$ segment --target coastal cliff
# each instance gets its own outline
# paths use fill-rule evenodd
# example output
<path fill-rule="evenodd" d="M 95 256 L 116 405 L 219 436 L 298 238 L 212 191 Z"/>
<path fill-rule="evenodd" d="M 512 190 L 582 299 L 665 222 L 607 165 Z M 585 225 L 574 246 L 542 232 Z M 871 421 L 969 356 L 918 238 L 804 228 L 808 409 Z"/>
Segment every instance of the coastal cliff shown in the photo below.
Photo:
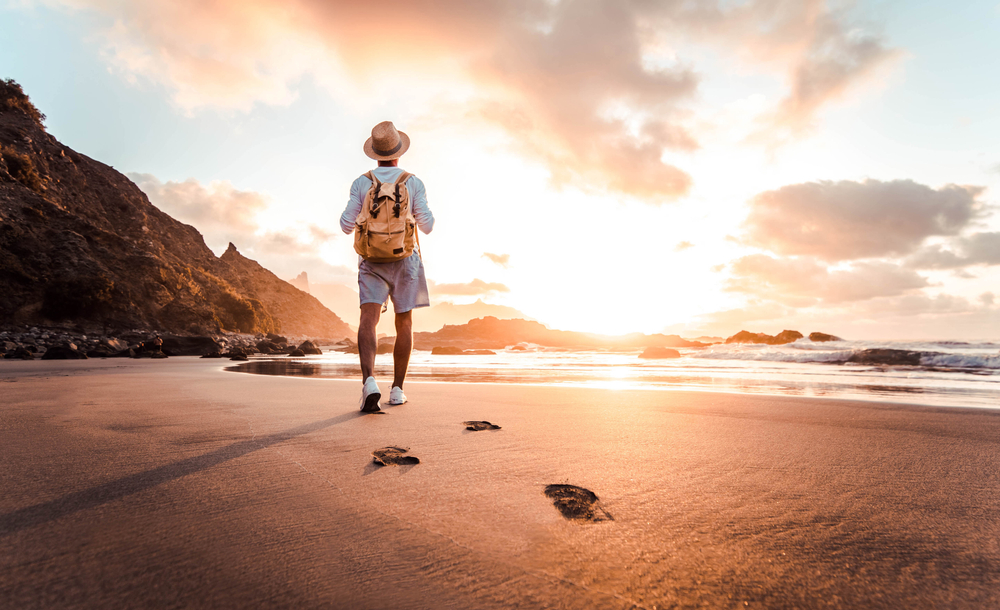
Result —
<path fill-rule="evenodd" d="M 16 83 L 0 80 L 0 323 L 7 325 L 66 325 L 110 329 L 145 329 L 178 333 L 271 332 L 338 338 L 353 335 L 346 323 L 316 300 L 238 253 L 232 245 L 223 258 L 215 257 L 196 228 L 179 222 L 154 206 L 137 186 L 113 168 L 68 148 L 44 130 L 44 118 Z"/>

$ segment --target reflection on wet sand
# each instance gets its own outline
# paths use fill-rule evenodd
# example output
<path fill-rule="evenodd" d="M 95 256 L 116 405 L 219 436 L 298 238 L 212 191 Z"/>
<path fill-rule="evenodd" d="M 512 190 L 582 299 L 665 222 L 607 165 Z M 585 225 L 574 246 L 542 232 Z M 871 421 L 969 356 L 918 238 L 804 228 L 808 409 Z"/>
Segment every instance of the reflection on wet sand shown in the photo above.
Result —
<path fill-rule="evenodd" d="M 653 367 L 647 364 L 605 363 L 486 362 L 449 361 L 412 363 L 407 380 L 443 382 L 529 384 L 561 384 L 615 390 L 643 388 L 650 389 L 679 389 L 773 395 L 866 399 L 876 396 L 881 400 L 952 406 L 993 406 L 996 391 L 918 383 L 911 379 L 898 379 L 901 383 L 887 384 L 884 371 L 841 371 L 836 367 L 838 375 L 822 374 L 835 369 L 815 365 L 765 371 L 755 371 L 704 367 L 698 372 L 675 366 Z M 266 359 L 262 358 L 226 367 L 227 371 L 264 375 L 293 376 L 339 379 L 360 379 L 360 368 L 356 361 Z M 390 359 L 376 364 L 375 376 L 382 378 L 392 377 L 393 372 Z"/>

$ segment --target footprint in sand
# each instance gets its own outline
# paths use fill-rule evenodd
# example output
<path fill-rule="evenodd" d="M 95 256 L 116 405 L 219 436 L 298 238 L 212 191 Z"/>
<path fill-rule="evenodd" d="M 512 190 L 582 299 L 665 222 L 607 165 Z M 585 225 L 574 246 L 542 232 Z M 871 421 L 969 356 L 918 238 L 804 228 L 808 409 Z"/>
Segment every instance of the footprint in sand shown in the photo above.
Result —
<path fill-rule="evenodd" d="M 462 424 L 466 426 L 466 430 L 474 431 L 491 430 L 497 430 L 501 428 L 500 426 L 492 424 L 487 421 L 466 421 Z"/>
<path fill-rule="evenodd" d="M 372 452 L 375 463 L 383 466 L 398 465 L 418 465 L 420 461 L 417 457 L 404 455 L 409 449 L 391 446 L 376 450 Z"/>
<path fill-rule="evenodd" d="M 546 496 L 552 499 L 554 505 L 566 519 L 589 521 L 599 521 L 614 520 L 612 516 L 602 507 L 596 494 L 584 488 L 566 484 L 551 484 L 546 487 L 544 492 Z"/>

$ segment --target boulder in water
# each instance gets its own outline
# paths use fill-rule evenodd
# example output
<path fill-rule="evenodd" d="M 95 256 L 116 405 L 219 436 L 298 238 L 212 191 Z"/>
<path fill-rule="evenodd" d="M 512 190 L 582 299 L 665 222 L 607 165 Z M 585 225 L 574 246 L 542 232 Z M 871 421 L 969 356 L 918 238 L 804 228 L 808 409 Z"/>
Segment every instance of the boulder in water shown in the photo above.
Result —
<path fill-rule="evenodd" d="M 299 349 L 295 349 L 288 353 L 289 358 L 290 357 L 302 357 L 306 356 L 306 354 L 303 350 Z"/>
<path fill-rule="evenodd" d="M 811 332 L 808 338 L 811 342 L 817 342 L 842 341 L 843 339 L 839 337 L 832 335 L 820 332 Z"/>
<path fill-rule="evenodd" d="M 431 351 L 432 355 L 462 355 L 465 351 L 462 349 L 457 347 L 447 346 L 440 346 L 438 347 L 434 347 Z"/>
<path fill-rule="evenodd" d="M 305 354 L 310 355 L 322 355 L 322 350 L 317 347 L 312 341 L 306 340 L 302 344 L 298 346 L 297 350 L 301 351 Z"/>
<path fill-rule="evenodd" d="M 662 347 L 647 347 L 639 356 L 639 358 L 652 359 L 661 359 L 678 358 L 682 355 L 676 350 Z"/>

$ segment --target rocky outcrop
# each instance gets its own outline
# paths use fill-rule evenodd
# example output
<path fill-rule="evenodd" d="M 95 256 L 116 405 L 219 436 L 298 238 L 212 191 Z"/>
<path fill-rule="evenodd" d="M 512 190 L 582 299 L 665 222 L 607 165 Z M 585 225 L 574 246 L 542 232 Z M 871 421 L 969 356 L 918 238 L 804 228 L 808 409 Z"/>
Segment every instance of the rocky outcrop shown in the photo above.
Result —
<path fill-rule="evenodd" d="M 194 227 L 181 223 L 153 206 L 139 188 L 116 170 L 64 146 L 44 130 L 37 111 L 16 84 L 0 80 L 1 98 L 18 100 L 17 104 L 0 104 L 0 319 L 8 324 L 49 326 L 59 323 L 80 326 L 86 330 L 143 329 L 183 334 L 213 334 L 225 331 L 287 333 L 335 339 L 351 334 L 348 325 L 310 296 L 286 283 L 231 248 L 223 257 L 217 259 Z"/>
<path fill-rule="evenodd" d="M 815 342 L 821 342 L 840 341 L 844 340 L 842 338 L 832 335 L 820 332 L 811 332 L 808 337 L 810 341 Z"/>
<path fill-rule="evenodd" d="M 639 356 L 639 358 L 650 359 L 661 359 L 678 358 L 682 355 L 676 350 L 668 348 L 656 347 L 650 347 L 643 351 Z"/>
<path fill-rule="evenodd" d="M 752 333 L 748 331 L 743 330 L 730 337 L 725 340 L 725 344 L 739 344 L 743 343 L 756 344 L 779 345 L 791 343 L 803 337 L 802 333 L 794 330 L 784 330 L 777 335 L 773 336 L 762 333 Z"/>

